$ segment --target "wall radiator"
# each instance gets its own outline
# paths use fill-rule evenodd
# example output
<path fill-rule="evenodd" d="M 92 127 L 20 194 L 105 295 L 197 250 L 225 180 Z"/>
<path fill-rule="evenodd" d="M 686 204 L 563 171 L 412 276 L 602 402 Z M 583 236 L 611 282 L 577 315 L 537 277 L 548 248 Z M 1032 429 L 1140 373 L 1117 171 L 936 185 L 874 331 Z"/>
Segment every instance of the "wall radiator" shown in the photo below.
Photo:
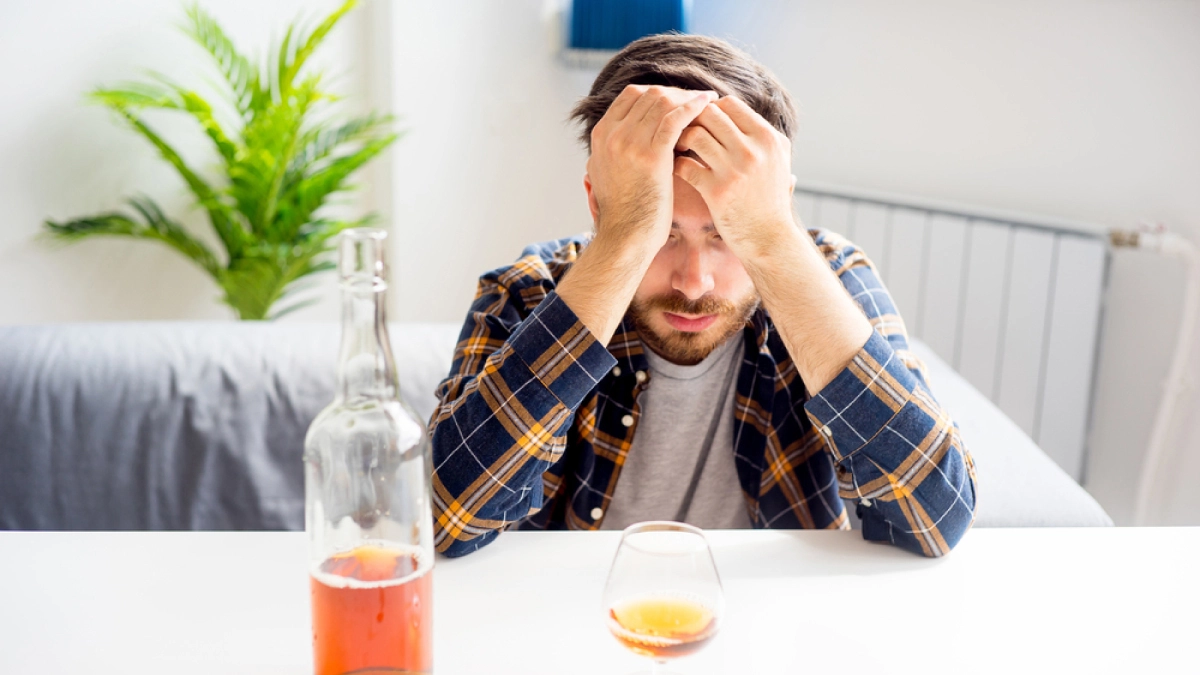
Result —
<path fill-rule="evenodd" d="M 795 194 L 798 212 L 804 225 L 836 231 L 862 247 L 878 268 L 912 336 L 922 341 L 1000 408 L 1076 481 L 1082 482 L 1086 473 L 1089 420 L 1095 390 L 1095 375 L 1111 249 L 1105 227 L 984 210 L 811 183 L 797 183 Z"/>

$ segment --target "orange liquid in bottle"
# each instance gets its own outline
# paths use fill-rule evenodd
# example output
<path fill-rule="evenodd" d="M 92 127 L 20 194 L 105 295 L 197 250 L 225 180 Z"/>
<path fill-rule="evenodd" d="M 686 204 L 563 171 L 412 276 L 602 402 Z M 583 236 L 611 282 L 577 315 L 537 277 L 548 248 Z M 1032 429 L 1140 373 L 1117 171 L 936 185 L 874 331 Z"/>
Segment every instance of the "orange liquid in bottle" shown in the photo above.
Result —
<path fill-rule="evenodd" d="M 429 673 L 432 669 L 432 567 L 421 568 L 418 551 L 403 548 L 368 544 L 328 558 L 310 576 L 313 614 L 314 670 L 316 675 L 340 675 L 351 672 Z"/>
<path fill-rule="evenodd" d="M 609 611 L 608 623 L 610 631 L 625 647 L 638 654 L 660 660 L 688 655 L 700 650 L 715 636 L 718 626 L 716 619 L 712 611 L 701 603 L 681 597 L 662 596 L 632 599 L 617 603 Z"/>

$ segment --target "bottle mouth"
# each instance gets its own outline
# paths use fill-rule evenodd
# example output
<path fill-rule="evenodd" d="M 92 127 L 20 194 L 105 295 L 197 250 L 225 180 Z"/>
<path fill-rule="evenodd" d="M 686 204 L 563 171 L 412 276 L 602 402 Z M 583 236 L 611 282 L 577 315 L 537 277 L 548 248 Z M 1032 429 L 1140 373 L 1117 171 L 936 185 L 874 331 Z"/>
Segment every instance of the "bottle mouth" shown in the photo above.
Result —
<path fill-rule="evenodd" d="M 351 228 L 341 232 L 338 254 L 338 269 L 341 286 L 352 290 L 375 291 L 387 289 L 388 268 L 386 251 L 388 232 L 379 228 Z"/>

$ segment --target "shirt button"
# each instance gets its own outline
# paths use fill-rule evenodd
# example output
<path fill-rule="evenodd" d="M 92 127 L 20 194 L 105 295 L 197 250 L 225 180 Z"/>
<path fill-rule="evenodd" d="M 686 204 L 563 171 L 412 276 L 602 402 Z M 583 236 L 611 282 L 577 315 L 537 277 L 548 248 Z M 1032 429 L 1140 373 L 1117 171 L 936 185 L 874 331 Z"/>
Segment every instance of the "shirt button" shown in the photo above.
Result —
<path fill-rule="evenodd" d="M 591 510 L 590 514 L 593 521 L 599 520 L 603 517 L 604 513 L 603 509 L 596 507 Z"/>
<path fill-rule="evenodd" d="M 634 421 L 632 416 L 627 414 L 628 415 L 623 416 L 621 420 L 622 425 L 626 427 L 631 427 Z"/>
<path fill-rule="evenodd" d="M 615 366 L 611 371 L 612 375 L 615 376 L 620 376 L 621 374 L 621 370 L 619 366 Z"/>
<path fill-rule="evenodd" d="M 635 374 L 635 378 L 637 382 L 641 383 L 646 381 L 647 375 L 645 371 L 637 371 Z"/>

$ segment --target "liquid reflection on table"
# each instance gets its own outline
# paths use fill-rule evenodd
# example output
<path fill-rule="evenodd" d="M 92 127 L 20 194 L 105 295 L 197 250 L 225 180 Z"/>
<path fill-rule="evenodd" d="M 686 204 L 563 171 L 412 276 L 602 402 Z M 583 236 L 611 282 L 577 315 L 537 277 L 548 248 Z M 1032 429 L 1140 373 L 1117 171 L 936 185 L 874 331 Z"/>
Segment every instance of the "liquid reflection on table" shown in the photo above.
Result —
<path fill-rule="evenodd" d="M 1200 528 L 975 530 L 947 558 L 930 561 L 890 547 L 862 542 L 858 532 L 710 531 L 709 536 L 728 602 L 720 633 L 704 650 L 669 665 L 683 675 L 766 672 L 880 672 L 899 673 L 1026 672 L 1185 672 L 1193 665 L 1200 587 L 1193 569 L 1200 558 Z M 311 672 L 311 643 L 306 544 L 303 533 L 0 533 L 0 673 L 129 673 L 299 675 Z M 462 559 L 439 559 L 434 574 L 434 671 L 439 675 L 601 673 L 622 675 L 646 669 L 644 661 L 623 649 L 607 631 L 601 600 L 605 576 L 621 533 L 509 533 L 487 548 Z"/>

